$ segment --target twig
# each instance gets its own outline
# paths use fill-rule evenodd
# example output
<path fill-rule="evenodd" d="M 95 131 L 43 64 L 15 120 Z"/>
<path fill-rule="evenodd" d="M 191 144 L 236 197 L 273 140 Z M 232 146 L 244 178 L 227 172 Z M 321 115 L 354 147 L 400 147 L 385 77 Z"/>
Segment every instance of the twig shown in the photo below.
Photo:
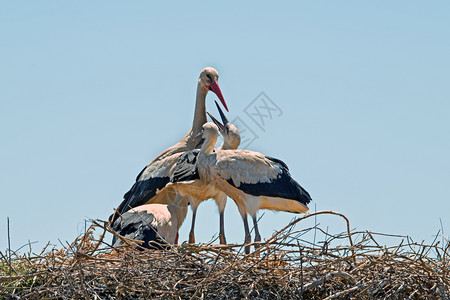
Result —
<path fill-rule="evenodd" d="M 304 286 L 303 290 L 306 291 L 313 289 L 326 281 L 330 280 L 335 277 L 341 277 L 346 280 L 353 284 L 355 284 L 355 280 L 350 274 L 340 271 L 335 271 L 337 272 L 332 272 L 308 284 Z"/>
<path fill-rule="evenodd" d="M 360 285 L 357 285 L 350 288 L 340 292 L 338 292 L 324 299 L 325 300 L 329 300 L 341 297 L 348 294 L 356 291 L 362 288 L 364 286 Z"/>

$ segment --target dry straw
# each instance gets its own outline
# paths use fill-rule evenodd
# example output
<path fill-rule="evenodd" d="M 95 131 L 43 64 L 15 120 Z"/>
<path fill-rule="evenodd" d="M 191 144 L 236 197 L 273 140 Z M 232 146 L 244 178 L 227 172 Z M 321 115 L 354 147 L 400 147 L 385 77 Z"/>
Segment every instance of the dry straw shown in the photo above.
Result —
<path fill-rule="evenodd" d="M 61 249 L 44 249 L 41 254 L 15 255 L 10 259 L 1 253 L 0 259 L 0 297 L 28 299 L 40 298 L 53 299 L 77 298 L 96 299 L 129 298 L 194 299 L 225 299 L 229 298 L 268 299 L 420 299 L 450 299 L 449 254 L 449 241 L 438 235 L 430 245 L 416 243 L 405 237 L 399 245 L 387 247 L 379 244 L 375 238 L 383 235 L 369 232 L 352 232 L 347 219 L 344 215 L 330 211 L 323 211 L 307 215 L 292 222 L 260 245 L 259 250 L 244 256 L 242 245 L 183 245 L 165 250 L 136 250 L 136 241 L 124 240 L 125 246 L 118 248 L 111 247 L 104 237 L 107 232 L 113 233 L 106 222 L 95 220 L 85 234 Z M 327 214 L 343 218 L 347 224 L 347 232 L 332 236 L 318 227 L 299 229 L 302 220 L 320 214 Z M 312 244 L 300 238 L 312 230 L 319 230 L 328 238 L 320 245 Z"/>

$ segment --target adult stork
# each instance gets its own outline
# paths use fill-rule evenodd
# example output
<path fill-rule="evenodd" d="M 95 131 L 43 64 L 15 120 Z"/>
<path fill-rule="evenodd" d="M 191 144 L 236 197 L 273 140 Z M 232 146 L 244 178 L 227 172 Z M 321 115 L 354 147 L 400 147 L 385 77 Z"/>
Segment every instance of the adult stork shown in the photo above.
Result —
<path fill-rule="evenodd" d="M 185 137 L 181 139 L 178 143 L 162 152 L 148 165 L 139 173 L 134 184 L 128 192 L 124 195 L 124 199 L 121 204 L 117 207 L 113 215 L 110 216 L 110 222 L 113 223 L 117 217 L 132 208 L 148 203 L 153 203 L 168 204 L 173 203 L 176 196 L 175 191 L 170 188 L 165 189 L 160 193 L 157 192 L 163 189 L 170 180 L 169 176 L 169 172 L 176 162 L 181 154 L 187 151 L 200 147 L 202 141 L 194 140 L 194 138 L 202 129 L 202 125 L 207 121 L 206 116 L 205 101 L 208 91 L 212 91 L 216 94 L 227 111 L 228 109 L 218 83 L 219 74 L 214 68 L 208 67 L 201 71 L 198 81 L 194 117 L 192 127 Z"/>
<path fill-rule="evenodd" d="M 219 131 L 218 126 L 210 122 L 203 125 L 201 135 L 205 140 L 200 150 L 191 151 L 182 156 L 176 166 L 171 186 L 177 190 L 181 195 L 189 195 L 193 198 L 217 197 L 218 193 L 222 192 L 234 200 L 237 205 L 244 223 L 246 245 L 251 241 L 247 218 L 248 212 L 255 222 L 258 209 L 266 209 L 299 213 L 304 213 L 308 211 L 307 205 L 311 200 L 309 193 L 304 189 L 291 177 L 287 165 L 280 160 L 253 151 L 243 150 L 233 150 L 213 149 L 218 137 Z M 245 246 L 246 253 L 250 253 L 250 246 Z M 177 169 L 184 170 L 177 173 Z"/>
<path fill-rule="evenodd" d="M 209 186 L 205 185 L 200 193 L 182 193 L 182 196 L 188 197 L 193 212 L 192 217 L 191 229 L 189 235 L 189 243 L 195 243 L 195 236 L 194 232 L 197 209 L 202 202 L 210 198 L 214 199 L 218 207 L 220 217 L 219 228 L 219 239 L 221 244 L 226 244 L 226 240 L 224 230 L 224 212 L 227 200 L 226 194 L 219 190 L 210 188 Z M 238 148 L 241 140 L 239 131 L 236 126 L 229 122 L 217 102 L 215 101 L 217 108 L 222 119 L 223 124 L 214 118 L 211 114 L 207 113 L 213 121 L 218 127 L 224 139 L 222 144 L 217 150 L 233 150 Z M 171 182 L 174 183 L 187 180 L 186 176 L 195 181 L 200 179 L 192 176 L 197 173 L 195 172 L 196 166 L 194 161 L 199 153 L 199 150 L 192 150 L 181 155 L 172 172 Z M 195 187 L 201 186 L 202 182 L 201 181 L 194 184 L 189 185 Z"/>
<path fill-rule="evenodd" d="M 143 242 L 140 247 L 150 249 L 159 249 L 163 248 L 165 244 L 177 244 L 178 238 L 178 231 L 186 216 L 187 210 L 187 202 L 178 196 L 174 203 L 169 205 L 165 204 L 146 204 L 131 209 L 118 217 L 113 224 L 112 227 L 117 233 L 127 238 Z M 122 240 L 115 237 L 114 235 L 112 245 L 117 246 L 123 244 Z"/>

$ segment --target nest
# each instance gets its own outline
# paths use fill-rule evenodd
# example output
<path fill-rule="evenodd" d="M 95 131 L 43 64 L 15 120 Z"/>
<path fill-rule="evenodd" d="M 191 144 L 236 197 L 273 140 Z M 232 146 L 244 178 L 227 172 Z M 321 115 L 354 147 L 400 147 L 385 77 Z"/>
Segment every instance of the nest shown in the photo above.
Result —
<path fill-rule="evenodd" d="M 247 255 L 243 254 L 243 245 L 189 245 L 171 246 L 164 250 L 136 250 L 136 242 L 124 239 L 125 244 L 119 248 L 112 247 L 105 239 L 105 233 L 112 232 L 107 222 L 95 220 L 85 234 L 61 249 L 44 249 L 41 254 L 7 256 L 1 252 L 0 265 L 0 298 L 67 298 L 110 299 L 114 298 L 209 299 L 245 298 L 252 299 L 367 299 L 371 298 L 402 299 L 436 298 L 450 299 L 449 252 L 449 242 L 442 237 L 442 242 L 437 238 L 429 245 L 416 243 L 405 237 L 399 245 L 388 247 L 380 245 L 375 238 L 381 234 L 351 231 L 345 215 L 329 211 L 323 211 L 307 215 L 293 221 L 266 241 L 258 244 L 259 249 Z M 327 239 L 319 245 L 305 241 L 301 237 L 307 232 L 321 229 L 317 227 L 298 230 L 296 224 L 317 214 L 331 214 L 343 218 L 347 223 L 347 231 L 336 235 L 331 235 L 322 230 Z"/>

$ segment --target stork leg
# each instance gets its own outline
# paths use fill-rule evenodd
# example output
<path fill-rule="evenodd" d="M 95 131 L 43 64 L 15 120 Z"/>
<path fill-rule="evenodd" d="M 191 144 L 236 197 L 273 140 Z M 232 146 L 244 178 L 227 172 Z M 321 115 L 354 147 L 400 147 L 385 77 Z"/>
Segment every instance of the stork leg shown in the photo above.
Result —
<path fill-rule="evenodd" d="M 248 244 L 251 243 L 251 239 L 250 232 L 247 219 L 247 212 L 245 204 L 240 199 L 236 198 L 232 198 L 237 206 L 240 214 L 243 220 L 244 225 L 244 229 L 245 235 L 244 244 Z M 245 246 L 245 253 L 248 254 L 250 253 L 250 246 Z"/>
<path fill-rule="evenodd" d="M 224 211 L 221 211 L 220 214 L 220 230 L 219 235 L 220 243 L 225 245 L 227 244 L 224 231 Z"/>
<path fill-rule="evenodd" d="M 194 228 L 195 226 L 196 213 L 197 209 L 196 208 L 192 208 L 193 212 L 192 221 L 191 229 L 189 235 L 189 242 L 190 244 L 194 244 L 195 242 Z"/>
<path fill-rule="evenodd" d="M 220 244 L 226 244 L 226 240 L 224 231 L 224 211 L 226 206 L 227 198 L 226 194 L 222 193 L 218 193 L 214 198 L 218 207 L 220 217 L 219 230 L 219 234 Z"/>
<path fill-rule="evenodd" d="M 257 222 L 257 218 L 256 214 L 252 216 L 254 227 L 255 233 L 255 237 L 254 241 L 256 242 L 260 242 L 261 241 L 261 237 L 259 231 L 258 225 Z M 255 249 L 259 248 L 260 247 L 259 243 L 258 245 L 255 245 Z"/>
<path fill-rule="evenodd" d="M 250 246 L 246 245 L 250 243 L 251 243 L 251 238 L 248 223 L 247 218 L 247 214 L 245 214 L 241 217 L 243 218 L 244 226 L 245 238 L 244 243 L 246 244 L 245 249 L 245 253 L 248 254 L 250 253 Z"/>

